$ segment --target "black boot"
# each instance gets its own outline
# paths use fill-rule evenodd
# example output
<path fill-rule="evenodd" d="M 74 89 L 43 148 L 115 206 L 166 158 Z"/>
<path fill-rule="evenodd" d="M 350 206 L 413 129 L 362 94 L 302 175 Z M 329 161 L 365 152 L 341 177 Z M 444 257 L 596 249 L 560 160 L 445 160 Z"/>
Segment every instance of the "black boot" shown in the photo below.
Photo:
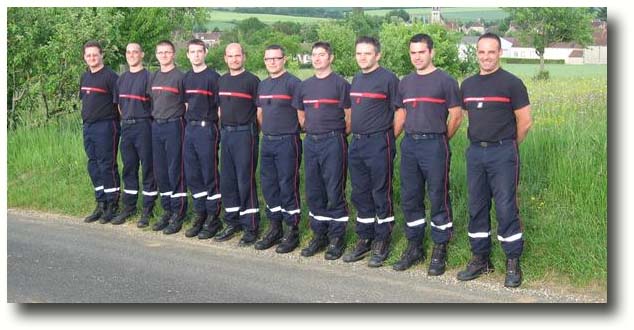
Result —
<path fill-rule="evenodd" d="M 384 240 L 376 240 L 373 244 L 372 251 L 372 255 L 368 263 L 368 267 L 381 267 L 389 255 L 390 247 L 390 241 L 392 241 L 388 238 Z"/>
<path fill-rule="evenodd" d="M 358 239 L 354 250 L 350 252 L 343 256 L 343 262 L 355 262 L 363 259 L 366 255 L 371 249 L 373 239 Z"/>
<path fill-rule="evenodd" d="M 403 271 L 408 269 L 414 265 L 423 262 L 425 259 L 425 255 L 422 246 L 422 242 L 408 240 L 408 244 L 399 261 L 393 265 L 393 270 L 399 271 Z"/>
<path fill-rule="evenodd" d="M 222 223 L 215 215 L 211 214 L 207 216 L 207 217 L 201 231 L 197 234 L 198 239 L 208 239 L 212 237 L 218 233 L 222 228 Z"/>
<path fill-rule="evenodd" d="M 446 268 L 447 246 L 446 242 L 439 244 L 435 244 L 433 249 L 430 263 L 428 269 L 428 275 L 433 276 L 438 276 L 444 274 Z"/>
<path fill-rule="evenodd" d="M 144 207 L 143 212 L 141 217 L 137 223 L 137 227 L 140 228 L 144 228 L 149 226 L 150 219 L 153 215 L 153 205 L 145 208 Z"/>
<path fill-rule="evenodd" d="M 108 223 L 114 218 L 117 213 L 118 209 L 118 202 L 106 202 L 106 208 L 99 222 L 100 224 L 104 224 Z"/>
<path fill-rule="evenodd" d="M 178 232 L 182 229 L 182 225 L 185 219 L 186 215 L 184 214 L 180 215 L 176 213 L 174 213 L 170 219 L 167 227 L 163 229 L 163 234 L 168 235 L 174 234 Z"/>
<path fill-rule="evenodd" d="M 520 258 L 511 258 L 507 259 L 506 266 L 506 275 L 504 285 L 506 287 L 517 287 L 521 285 L 522 279 L 522 273 L 520 265 Z"/>
<path fill-rule="evenodd" d="M 111 221 L 111 224 L 115 225 L 119 225 L 125 223 L 126 219 L 136 214 L 136 205 L 126 205 L 122 211 Z"/>
<path fill-rule="evenodd" d="M 242 230 L 242 227 L 239 225 L 227 225 L 224 229 L 216 235 L 215 234 L 214 240 L 219 242 L 226 241 L 232 238 L 234 235 Z"/>
<path fill-rule="evenodd" d="M 339 259 L 342 255 L 345 248 L 345 242 L 343 237 L 336 237 L 332 239 L 331 239 L 326 251 L 325 256 L 324 256 L 326 260 L 334 260 Z"/>
<path fill-rule="evenodd" d="M 314 255 L 322 250 L 327 246 L 328 242 L 326 235 L 319 235 L 314 237 L 309 243 L 308 247 L 307 247 L 303 249 L 302 248 L 301 255 L 305 257 L 310 257 Z"/>
<path fill-rule="evenodd" d="M 255 250 L 264 250 L 268 249 L 274 245 L 279 243 L 279 242 L 283 236 L 283 229 L 281 221 L 271 221 L 269 229 L 262 240 L 256 242 L 254 246 Z"/>
<path fill-rule="evenodd" d="M 465 270 L 461 271 L 457 274 L 457 279 L 463 281 L 473 280 L 483 274 L 490 273 L 494 271 L 494 267 L 489 258 L 489 255 L 473 255 L 470 261 L 469 261 Z"/>
<path fill-rule="evenodd" d="M 253 244 L 257 241 L 259 234 L 259 233 L 258 229 L 248 230 L 249 229 L 245 230 L 238 244 L 238 246 L 243 247 L 249 246 Z"/>
<path fill-rule="evenodd" d="M 104 212 L 106 207 L 106 203 L 104 202 L 98 202 L 92 214 L 88 215 L 84 220 L 85 223 L 91 223 L 96 221 L 100 219 Z"/>
<path fill-rule="evenodd" d="M 207 217 L 206 214 L 202 213 L 198 213 L 196 216 L 190 229 L 187 230 L 185 234 L 186 237 L 193 237 L 198 235 L 202 229 L 203 226 Z"/>
<path fill-rule="evenodd" d="M 299 230 L 297 226 L 292 226 L 285 235 L 282 239 L 280 244 L 276 248 L 276 253 L 280 253 L 280 254 L 292 252 L 299 244 Z"/>
<path fill-rule="evenodd" d="M 170 218 L 172 217 L 172 212 L 170 211 L 164 211 L 164 212 L 160 219 L 153 225 L 152 230 L 155 231 L 160 231 L 164 229 L 164 228 L 168 226 Z"/>

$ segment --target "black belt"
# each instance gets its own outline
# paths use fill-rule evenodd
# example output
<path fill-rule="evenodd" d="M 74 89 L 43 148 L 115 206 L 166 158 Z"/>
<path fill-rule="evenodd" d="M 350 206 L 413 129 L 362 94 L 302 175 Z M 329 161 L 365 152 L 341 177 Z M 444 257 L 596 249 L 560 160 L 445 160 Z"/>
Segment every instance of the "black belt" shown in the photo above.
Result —
<path fill-rule="evenodd" d="M 418 134 L 406 133 L 406 135 L 413 139 L 417 140 L 434 139 L 439 139 L 445 136 L 445 134 L 443 133 L 426 133 Z"/>
<path fill-rule="evenodd" d="M 368 138 L 369 138 L 382 135 L 386 133 L 388 131 L 379 131 L 381 132 L 377 132 L 368 134 L 360 134 L 354 133 L 352 134 L 353 138 L 357 139 Z"/>
<path fill-rule="evenodd" d="M 216 122 L 214 121 L 206 120 L 198 121 L 194 120 L 190 120 L 189 122 L 188 120 L 188 125 L 206 127 L 204 126 L 216 125 Z"/>
<path fill-rule="evenodd" d="M 150 120 L 150 118 L 136 118 L 132 119 L 123 119 L 121 120 L 121 124 L 125 125 L 129 125 L 144 122 L 146 122 Z"/>
<path fill-rule="evenodd" d="M 174 117 L 176 118 L 162 119 L 155 119 L 154 121 L 159 124 L 163 124 L 171 122 L 178 121 L 182 119 L 182 117 Z"/>
<path fill-rule="evenodd" d="M 340 131 L 335 130 L 327 133 L 313 134 L 308 133 L 306 136 L 311 138 L 315 140 L 317 140 L 325 138 L 337 136 L 343 133 L 344 132 Z"/>
<path fill-rule="evenodd" d="M 505 139 L 507 140 L 503 140 L 491 142 L 486 141 L 474 142 L 471 143 L 472 145 L 479 146 L 484 148 L 498 146 L 505 144 L 508 144 L 515 141 L 514 139 Z"/>
<path fill-rule="evenodd" d="M 223 124 L 222 129 L 229 132 L 240 131 L 247 131 L 252 129 L 254 125 L 255 124 L 248 124 L 246 125 L 235 125 L 237 126 L 229 125 L 224 125 Z"/>
<path fill-rule="evenodd" d="M 277 135 L 263 134 L 263 139 L 272 140 L 279 140 L 296 137 L 298 136 L 298 133 L 294 133 L 296 134 L 285 134 Z"/>

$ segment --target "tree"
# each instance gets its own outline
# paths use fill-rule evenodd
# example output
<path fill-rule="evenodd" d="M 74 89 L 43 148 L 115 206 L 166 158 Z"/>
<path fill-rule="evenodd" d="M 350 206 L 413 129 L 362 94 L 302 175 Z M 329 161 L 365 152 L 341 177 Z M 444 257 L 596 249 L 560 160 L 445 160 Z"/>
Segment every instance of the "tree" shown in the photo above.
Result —
<path fill-rule="evenodd" d="M 351 27 L 344 25 L 327 23 L 323 23 L 319 25 L 318 34 L 319 40 L 329 42 L 331 46 L 335 58 L 332 65 L 333 66 L 333 70 L 342 75 L 348 77 L 354 75 L 358 70 L 357 64 L 354 56 L 356 39 L 355 34 Z"/>
<path fill-rule="evenodd" d="M 410 16 L 408 12 L 403 9 L 395 9 L 390 11 L 386 14 L 386 18 L 389 19 L 392 17 L 398 17 L 402 19 L 404 23 L 405 22 L 409 22 L 410 20 Z"/>
<path fill-rule="evenodd" d="M 519 39 L 532 45 L 540 59 L 540 67 L 538 77 L 546 77 L 544 66 L 544 56 L 545 48 L 553 42 L 574 42 L 583 47 L 592 42 L 592 28 L 591 24 L 593 15 L 588 8 L 544 7 L 533 7 L 529 8 L 507 8 L 505 9 L 510 15 L 512 21 L 518 28 Z"/>

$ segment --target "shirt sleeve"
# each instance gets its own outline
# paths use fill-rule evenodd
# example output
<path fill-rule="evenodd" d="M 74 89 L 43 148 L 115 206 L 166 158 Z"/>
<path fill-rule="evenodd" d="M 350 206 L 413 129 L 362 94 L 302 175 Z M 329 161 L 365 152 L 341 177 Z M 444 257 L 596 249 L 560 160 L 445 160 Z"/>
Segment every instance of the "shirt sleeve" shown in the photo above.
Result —
<path fill-rule="evenodd" d="M 524 84 L 520 79 L 516 78 L 511 85 L 511 101 L 513 110 L 517 110 L 522 108 L 530 104 L 528 95 L 527 90 Z"/>
<path fill-rule="evenodd" d="M 293 96 L 292 105 L 295 109 L 302 111 L 304 111 L 303 98 L 302 91 L 304 87 L 304 83 L 301 83 L 296 86 Z"/>
<path fill-rule="evenodd" d="M 458 106 L 462 106 L 458 84 L 456 80 L 450 77 L 450 79 L 447 79 L 445 83 L 445 91 L 447 103 L 447 108 L 452 108 Z"/>
<path fill-rule="evenodd" d="M 339 105 L 341 108 L 346 109 L 351 108 L 351 104 L 350 93 L 351 85 L 345 79 L 341 78 L 340 95 Z"/>
<path fill-rule="evenodd" d="M 402 99 L 399 92 L 399 80 L 397 76 L 395 75 L 391 75 L 391 78 L 388 84 L 388 89 L 389 97 L 391 101 L 391 105 L 392 111 L 396 111 L 396 109 L 403 108 L 403 104 Z"/>

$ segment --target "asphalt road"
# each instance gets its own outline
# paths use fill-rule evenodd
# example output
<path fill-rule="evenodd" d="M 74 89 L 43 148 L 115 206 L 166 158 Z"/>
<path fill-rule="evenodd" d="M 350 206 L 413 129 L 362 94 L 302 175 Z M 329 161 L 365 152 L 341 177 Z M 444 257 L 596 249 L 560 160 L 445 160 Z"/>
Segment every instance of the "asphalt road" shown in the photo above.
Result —
<path fill-rule="evenodd" d="M 265 251 L 237 247 L 237 238 L 224 243 L 186 238 L 183 232 L 170 236 L 136 228 L 133 223 L 120 226 L 83 223 L 80 219 L 23 214 L 9 211 L 7 219 L 7 298 L 10 303 L 48 302 L 53 303 L 160 303 L 327 303 L 331 302 L 374 303 L 457 302 L 461 303 L 564 302 L 579 302 L 577 297 L 552 295 L 547 292 L 525 289 L 504 289 L 501 283 L 489 283 L 478 280 L 465 283 L 455 280 L 455 274 L 449 273 L 437 278 L 427 277 L 422 266 L 405 272 L 395 272 L 388 267 L 369 269 L 364 262 L 349 264 L 339 261 L 326 261 L 321 254 L 311 258 L 300 257 L 299 250 L 287 255 L 278 255 L 273 250 Z"/>

